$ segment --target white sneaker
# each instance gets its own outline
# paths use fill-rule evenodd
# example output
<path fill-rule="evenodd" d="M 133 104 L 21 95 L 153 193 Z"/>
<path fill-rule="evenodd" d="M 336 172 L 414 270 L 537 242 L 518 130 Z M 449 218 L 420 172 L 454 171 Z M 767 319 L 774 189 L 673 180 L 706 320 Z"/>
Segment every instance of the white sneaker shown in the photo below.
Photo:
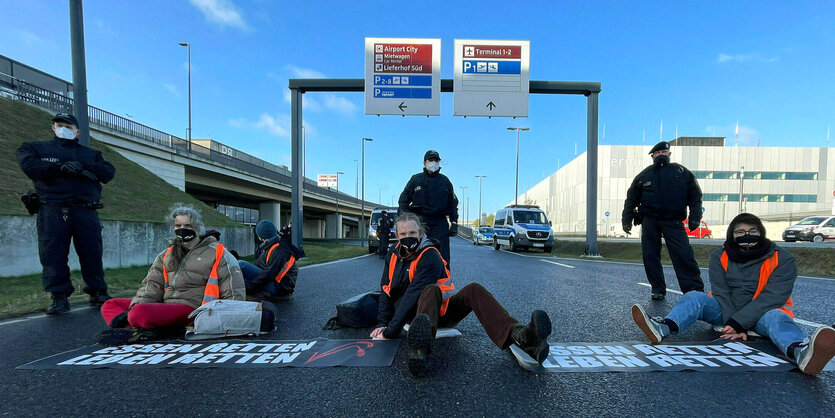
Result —
<path fill-rule="evenodd" d="M 662 318 L 650 318 L 641 306 L 636 304 L 632 308 L 632 316 L 634 321 L 643 332 L 653 345 L 661 342 L 664 337 L 670 335 L 670 328 L 664 323 Z"/>
<path fill-rule="evenodd" d="M 808 344 L 802 345 L 797 349 L 797 363 L 800 371 L 806 374 L 814 375 L 820 372 L 835 355 L 835 330 L 833 327 L 825 326 L 816 330 L 812 335 Z"/>

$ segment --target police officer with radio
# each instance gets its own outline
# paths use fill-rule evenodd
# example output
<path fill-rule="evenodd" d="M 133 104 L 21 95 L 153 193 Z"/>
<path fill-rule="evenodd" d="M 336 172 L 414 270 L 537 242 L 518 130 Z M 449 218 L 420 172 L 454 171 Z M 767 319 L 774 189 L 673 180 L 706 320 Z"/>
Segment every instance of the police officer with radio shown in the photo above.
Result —
<path fill-rule="evenodd" d="M 391 219 L 388 216 L 388 211 L 383 210 L 379 219 L 376 231 L 380 243 L 377 254 L 384 259 L 388 252 L 389 246 L 389 239 L 391 231 L 392 223 Z"/>
<path fill-rule="evenodd" d="M 653 159 L 653 164 L 639 173 L 628 190 L 622 215 L 623 229 L 628 235 L 631 231 L 632 223 L 642 224 L 641 242 L 645 271 L 652 290 L 652 300 L 664 300 L 666 292 L 666 285 L 661 263 L 661 238 L 664 238 L 674 267 L 681 291 L 685 293 L 692 291 L 703 291 L 704 285 L 700 275 L 700 271 L 683 225 L 683 221 L 688 218 L 689 207 L 689 228 L 693 230 L 699 227 L 702 216 L 702 192 L 693 174 L 682 165 L 670 162 L 670 142 L 662 141 L 653 147 L 649 153 Z"/>
<path fill-rule="evenodd" d="M 101 225 L 96 210 L 101 208 L 101 184 L 109 182 L 115 175 L 115 167 L 103 158 L 101 152 L 79 144 L 77 138 L 80 132 L 76 118 L 71 114 L 59 113 L 51 120 L 54 137 L 51 141 L 29 142 L 23 144 L 16 150 L 16 156 L 23 172 L 33 181 L 40 203 L 37 213 L 37 227 L 40 260 L 43 268 L 42 281 L 44 290 L 52 294 L 52 304 L 45 310 L 48 315 L 64 314 L 70 310 L 68 298 L 74 291 L 68 265 L 69 248 L 71 240 L 77 252 L 85 285 L 84 292 L 89 294 L 89 305 L 99 306 L 109 299 L 103 271 Z"/>
<path fill-rule="evenodd" d="M 420 216 L 423 222 L 428 228 L 427 235 L 438 242 L 443 259 L 450 264 L 450 251 L 449 238 L 458 234 L 458 200 L 451 182 L 447 177 L 439 172 L 441 159 L 438 152 L 434 150 L 428 150 L 424 156 L 424 166 L 423 171 L 412 176 L 405 187 L 399 198 L 399 213 L 411 212 Z"/>

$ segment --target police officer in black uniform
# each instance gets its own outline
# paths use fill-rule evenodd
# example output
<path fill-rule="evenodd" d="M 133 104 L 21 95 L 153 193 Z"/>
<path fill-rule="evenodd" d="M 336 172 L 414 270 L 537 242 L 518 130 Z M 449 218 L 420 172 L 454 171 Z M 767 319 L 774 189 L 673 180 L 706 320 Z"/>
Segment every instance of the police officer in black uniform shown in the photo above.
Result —
<path fill-rule="evenodd" d="M 663 300 L 667 291 L 661 263 L 661 238 L 664 237 L 674 267 L 681 291 L 685 293 L 692 291 L 704 291 L 704 286 L 699 269 L 682 222 L 688 217 L 687 208 L 689 208 L 689 226 L 692 231 L 699 227 L 702 216 L 702 192 L 693 174 L 685 167 L 676 163 L 670 163 L 670 143 L 662 140 L 651 149 L 650 154 L 654 164 L 646 168 L 635 178 L 627 193 L 622 215 L 623 229 L 629 235 L 633 223 L 642 225 L 641 240 L 644 266 L 652 291 L 652 300 Z"/>
<path fill-rule="evenodd" d="M 391 232 L 392 222 L 388 215 L 387 211 L 383 210 L 379 219 L 376 231 L 380 244 L 377 253 L 381 258 L 385 258 L 388 252 L 389 244 L 389 237 Z"/>
<path fill-rule="evenodd" d="M 37 213 L 37 227 L 40 260 L 43 268 L 42 281 L 44 290 L 52 293 L 52 303 L 45 312 L 50 315 L 62 314 L 70 310 L 68 298 L 73 291 L 68 264 L 69 247 L 71 239 L 78 255 L 85 286 L 84 292 L 90 294 L 89 303 L 97 307 L 109 299 L 103 271 L 101 226 L 96 210 L 101 208 L 101 183 L 107 183 L 114 177 L 115 167 L 103 159 L 101 152 L 79 144 L 77 138 L 80 132 L 76 118 L 71 114 L 59 113 L 52 120 L 52 129 L 55 135 L 51 141 L 29 142 L 22 144 L 15 153 L 22 171 L 33 181 L 41 205 Z"/>
<path fill-rule="evenodd" d="M 411 212 L 420 216 L 423 222 L 428 228 L 427 235 L 438 242 L 442 257 L 449 265 L 450 259 L 450 253 L 449 238 L 456 235 L 458 231 L 458 200 L 451 182 L 445 175 L 439 173 L 441 159 L 438 152 L 434 150 L 428 150 L 424 156 L 424 167 L 423 171 L 412 176 L 399 197 L 399 213 Z"/>

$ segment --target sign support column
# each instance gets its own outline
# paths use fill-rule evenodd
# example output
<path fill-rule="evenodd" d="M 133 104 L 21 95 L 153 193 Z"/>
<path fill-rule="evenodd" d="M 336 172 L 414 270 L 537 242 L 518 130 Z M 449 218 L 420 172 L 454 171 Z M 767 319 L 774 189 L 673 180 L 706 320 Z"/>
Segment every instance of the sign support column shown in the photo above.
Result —
<path fill-rule="evenodd" d="M 303 220 L 302 213 L 304 182 L 304 177 L 302 174 L 303 165 L 302 136 L 302 92 L 297 88 L 291 88 L 291 118 L 292 124 L 291 131 L 292 141 L 291 150 L 291 171 L 292 175 L 291 180 L 292 191 L 291 200 L 291 243 L 301 249 L 303 248 Z"/>
<path fill-rule="evenodd" d="M 600 257 L 597 242 L 597 177 L 598 173 L 597 160 L 598 113 L 598 92 L 591 92 L 586 96 L 588 97 L 587 104 L 587 218 L 586 245 L 583 256 L 592 257 Z"/>

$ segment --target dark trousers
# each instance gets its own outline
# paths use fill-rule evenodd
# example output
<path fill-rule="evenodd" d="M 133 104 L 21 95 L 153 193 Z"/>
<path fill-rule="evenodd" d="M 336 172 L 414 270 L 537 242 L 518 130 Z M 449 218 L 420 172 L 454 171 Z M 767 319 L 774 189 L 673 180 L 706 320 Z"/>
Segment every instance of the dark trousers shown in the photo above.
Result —
<path fill-rule="evenodd" d="M 431 238 L 439 242 L 439 250 L 443 259 L 447 262 L 448 268 L 450 263 L 449 224 L 446 217 L 423 217 L 423 221 L 428 230 L 427 235 Z"/>
<path fill-rule="evenodd" d="M 508 314 L 508 313 L 489 291 L 479 284 L 473 283 L 467 285 L 449 298 L 447 309 L 444 315 L 440 316 L 440 309 L 443 301 L 441 289 L 435 284 L 428 286 L 422 291 L 418 301 L 416 314 L 424 313 L 428 315 L 432 324 L 433 338 L 438 327 L 445 328 L 453 327 L 466 317 L 470 312 L 474 312 L 481 325 L 495 345 L 502 349 L 508 348 L 511 327 L 519 322 Z"/>
<path fill-rule="evenodd" d="M 85 284 L 84 292 L 90 294 L 108 290 L 104 278 L 102 259 L 103 250 L 101 233 L 102 229 L 96 210 L 83 207 L 66 207 L 51 205 L 42 205 L 38 213 L 37 223 L 39 254 L 43 269 L 42 282 L 44 290 L 48 292 L 71 294 L 74 290 L 70 277 L 70 270 L 68 266 L 68 257 L 71 240 L 78 255 L 82 274 Z"/>
<path fill-rule="evenodd" d="M 642 224 L 642 233 L 641 238 L 643 261 L 645 271 L 653 293 L 666 294 L 666 286 L 661 261 L 661 239 L 663 235 L 674 267 L 681 291 L 685 293 L 692 291 L 704 291 L 704 285 L 700 275 L 700 271 L 691 246 L 681 221 L 644 217 Z"/>
<path fill-rule="evenodd" d="M 377 254 L 381 256 L 385 256 L 388 252 L 389 241 L 390 231 L 384 230 L 382 231 L 378 229 L 377 234 L 378 232 L 378 238 L 380 242 Z"/>

